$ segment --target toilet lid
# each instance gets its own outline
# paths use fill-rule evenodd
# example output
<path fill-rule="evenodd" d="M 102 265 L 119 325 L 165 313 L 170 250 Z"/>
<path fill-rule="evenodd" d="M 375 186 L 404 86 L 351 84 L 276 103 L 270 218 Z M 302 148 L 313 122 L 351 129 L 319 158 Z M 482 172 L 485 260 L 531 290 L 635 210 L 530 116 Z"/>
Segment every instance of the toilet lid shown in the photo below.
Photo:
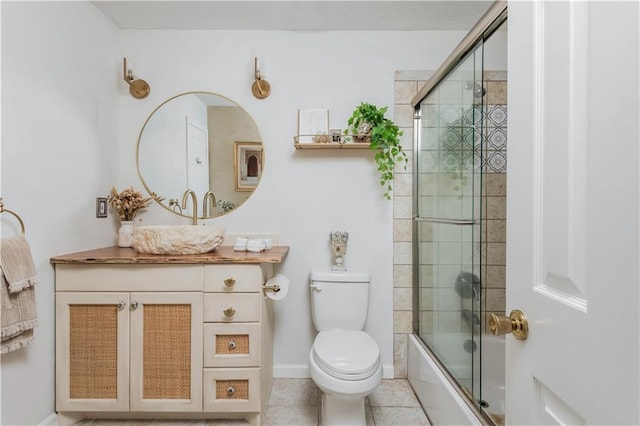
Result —
<path fill-rule="evenodd" d="M 339 330 L 322 331 L 317 335 L 313 347 L 313 356 L 319 367 L 329 374 L 345 380 L 360 380 L 371 376 L 378 368 L 380 364 L 379 348 L 376 342 L 366 333 L 361 331 Z"/>

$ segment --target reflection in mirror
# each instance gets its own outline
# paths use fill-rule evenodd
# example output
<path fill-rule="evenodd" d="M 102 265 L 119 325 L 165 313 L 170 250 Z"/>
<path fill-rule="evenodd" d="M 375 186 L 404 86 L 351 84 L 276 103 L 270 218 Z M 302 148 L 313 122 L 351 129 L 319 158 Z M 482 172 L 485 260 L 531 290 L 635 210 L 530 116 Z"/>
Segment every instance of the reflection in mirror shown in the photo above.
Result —
<path fill-rule="evenodd" d="M 232 211 L 246 201 L 256 188 L 263 170 L 263 147 L 257 127 L 247 112 L 236 103 L 223 96 L 206 92 L 191 92 L 176 96 L 164 102 L 149 116 L 142 129 L 138 140 L 137 161 L 139 175 L 147 191 L 162 198 L 159 204 L 177 214 L 191 217 L 193 208 L 190 202 L 183 209 L 181 202 L 184 193 L 189 189 L 195 191 L 199 205 L 197 209 L 200 218 L 216 217 Z"/>

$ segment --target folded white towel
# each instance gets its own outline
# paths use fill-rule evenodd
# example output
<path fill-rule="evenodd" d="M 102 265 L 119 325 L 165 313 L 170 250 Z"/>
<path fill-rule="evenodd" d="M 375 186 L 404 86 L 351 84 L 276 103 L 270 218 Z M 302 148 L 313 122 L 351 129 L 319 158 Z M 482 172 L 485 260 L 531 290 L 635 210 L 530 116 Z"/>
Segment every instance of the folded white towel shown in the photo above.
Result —
<path fill-rule="evenodd" d="M 234 251 L 246 251 L 247 249 L 247 244 L 249 240 L 248 238 L 241 237 L 237 237 L 234 246 Z"/>
<path fill-rule="evenodd" d="M 260 252 L 266 249 L 266 244 L 264 240 L 262 239 L 249 239 L 249 240 L 246 247 L 247 251 L 254 252 Z"/>

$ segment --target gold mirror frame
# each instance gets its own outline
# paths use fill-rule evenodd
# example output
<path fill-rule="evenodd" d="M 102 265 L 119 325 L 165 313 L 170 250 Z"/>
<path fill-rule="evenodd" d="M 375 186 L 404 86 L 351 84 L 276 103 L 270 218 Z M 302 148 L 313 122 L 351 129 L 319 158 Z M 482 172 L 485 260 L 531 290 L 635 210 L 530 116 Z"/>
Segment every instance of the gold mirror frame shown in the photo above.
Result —
<path fill-rule="evenodd" d="M 207 102 L 207 161 L 210 165 L 208 175 L 209 187 L 197 194 L 199 220 L 218 217 L 232 212 L 246 202 L 258 186 L 264 166 L 264 153 L 262 139 L 255 122 L 245 109 L 228 97 L 213 92 L 193 91 L 178 94 L 164 101 L 149 114 L 140 131 L 136 149 L 136 164 L 139 177 L 148 194 L 157 194 L 156 201 L 164 208 L 173 213 L 183 217 L 192 217 L 190 211 L 182 210 L 181 202 L 183 194 L 187 191 L 187 169 L 189 161 L 187 151 L 187 135 L 190 124 L 188 116 L 172 117 L 170 121 L 182 120 L 184 143 L 175 145 L 163 131 L 157 139 L 167 139 L 154 148 L 142 144 L 151 139 L 155 140 L 156 134 L 149 134 L 156 119 L 155 125 L 164 124 L 166 119 L 162 114 L 172 114 L 166 109 L 172 102 L 188 95 L 193 95 L 205 104 L 204 99 L 215 99 L 220 109 L 212 109 L 212 105 Z M 245 178 L 244 182 L 251 182 L 251 188 L 243 187 L 238 189 L 238 182 L 242 168 L 237 150 L 239 143 L 242 147 L 248 144 L 259 149 L 259 173 L 258 177 Z M 216 207 L 211 215 L 204 215 L 204 199 L 207 191 L 212 192 L 216 199 Z M 162 180 L 158 181 L 156 176 L 162 176 L 174 186 L 180 186 L 180 181 L 184 181 L 184 188 L 163 188 Z M 226 124 L 234 121 L 229 116 L 241 124 L 222 127 L 215 124 L 216 119 Z M 177 183 L 165 176 L 172 171 L 178 171 Z M 163 162 L 156 161 L 158 151 L 167 153 Z M 170 150 L 183 151 L 182 158 L 171 154 Z M 214 137 L 211 131 L 214 126 L 217 130 Z M 179 129 L 180 124 L 175 124 L 175 128 Z M 145 178 L 143 169 L 148 172 Z M 146 129 L 148 138 L 144 139 Z M 198 164 L 202 161 L 196 156 Z M 217 163 L 219 171 L 214 170 Z M 192 208 L 189 201 L 187 209 Z"/>

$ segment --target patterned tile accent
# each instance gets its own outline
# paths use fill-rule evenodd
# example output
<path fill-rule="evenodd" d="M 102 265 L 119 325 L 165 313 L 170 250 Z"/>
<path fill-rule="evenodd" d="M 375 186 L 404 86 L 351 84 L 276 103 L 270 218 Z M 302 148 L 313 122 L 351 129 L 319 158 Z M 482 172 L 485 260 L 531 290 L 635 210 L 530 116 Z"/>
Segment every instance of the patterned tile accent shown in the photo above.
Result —
<path fill-rule="evenodd" d="M 494 151 L 490 150 L 491 151 L 486 151 L 486 163 L 487 171 L 491 173 L 506 173 L 507 167 L 507 155 L 505 150 Z"/>
<path fill-rule="evenodd" d="M 463 114 L 463 126 L 475 126 L 480 123 L 483 118 L 483 109 L 481 105 L 473 105 L 472 109 L 467 107 Z"/>
<path fill-rule="evenodd" d="M 486 137 L 486 145 L 488 149 L 493 150 L 497 150 L 506 149 L 507 145 L 507 138 L 506 127 L 491 127 L 487 128 Z"/>
<path fill-rule="evenodd" d="M 440 111 L 437 105 L 425 105 L 423 109 L 423 122 L 425 127 L 435 127 L 439 126 L 440 118 Z"/>
<path fill-rule="evenodd" d="M 460 126 L 462 119 L 462 108 L 458 105 L 442 105 L 440 111 L 441 125 L 446 126 Z"/>
<path fill-rule="evenodd" d="M 506 126 L 507 122 L 507 109 L 506 105 L 487 105 L 487 110 L 486 117 L 487 119 L 486 126 L 489 127 Z"/>
<path fill-rule="evenodd" d="M 443 150 L 447 150 L 460 149 L 462 142 L 462 129 L 457 127 L 450 127 L 443 129 L 440 138 L 440 144 Z"/>

